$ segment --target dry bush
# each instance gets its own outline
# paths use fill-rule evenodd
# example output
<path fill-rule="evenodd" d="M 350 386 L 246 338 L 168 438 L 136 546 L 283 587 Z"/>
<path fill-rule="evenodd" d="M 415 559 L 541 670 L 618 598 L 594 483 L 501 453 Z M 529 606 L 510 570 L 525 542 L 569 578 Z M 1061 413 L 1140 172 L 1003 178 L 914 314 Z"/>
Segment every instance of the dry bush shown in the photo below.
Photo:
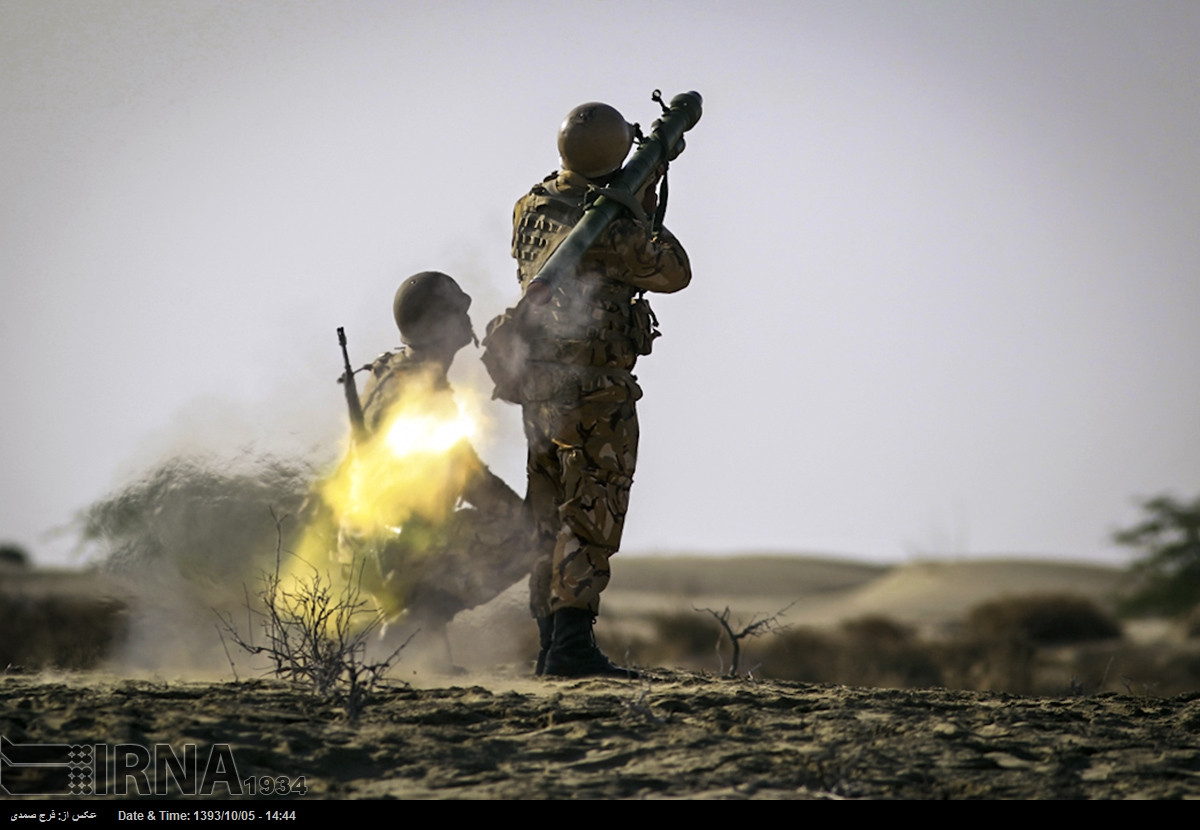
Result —
<path fill-rule="evenodd" d="M 671 614 L 659 614 L 652 617 L 655 633 L 655 646 L 646 657 L 655 662 L 684 661 L 692 662 L 700 659 L 711 663 L 721 630 L 710 621 L 691 612 L 680 612 Z"/>
<path fill-rule="evenodd" d="M 1182 621 L 1182 631 L 1185 637 L 1192 639 L 1200 638 L 1200 605 L 1187 614 Z"/>
<path fill-rule="evenodd" d="M 1065 685 L 1062 678 L 1069 671 L 1069 684 L 1084 692 L 1112 692 L 1137 695 L 1170 696 L 1197 692 L 1200 688 L 1200 654 L 1194 646 L 1180 646 L 1167 642 L 1137 644 L 1125 641 L 1089 644 L 1065 650 L 1061 658 L 1066 665 L 1060 669 L 1057 677 L 1045 677 L 1034 691 L 1046 694 L 1060 693 Z"/>
<path fill-rule="evenodd" d="M 721 673 L 729 677 L 740 676 L 743 642 L 768 635 L 779 635 L 791 627 L 780 622 L 792 604 L 784 608 L 769 616 L 754 615 L 747 621 L 740 619 L 731 623 L 731 610 L 728 605 L 720 613 L 710 608 L 693 608 L 694 611 L 708 614 L 719 625 L 716 652 L 718 660 L 721 665 Z M 731 652 L 727 670 L 722 652 L 723 644 L 729 644 Z M 750 668 L 749 674 L 753 674 L 755 668 Z"/>
<path fill-rule="evenodd" d="M 635 636 L 627 642 L 619 641 L 606 626 L 598 626 L 596 632 L 597 645 L 607 654 L 623 654 L 626 650 L 637 655 L 639 663 L 647 665 L 674 666 L 696 670 L 712 670 L 718 664 L 713 652 L 718 640 L 718 631 L 711 621 L 702 618 L 693 612 L 651 614 L 648 620 L 653 631 L 649 637 Z M 528 636 L 533 654 L 537 648 L 536 631 Z"/>
<path fill-rule="evenodd" d="M 964 633 L 969 639 L 991 641 L 1019 640 L 1034 646 L 1064 645 L 1121 637 L 1120 627 L 1114 619 L 1099 609 L 1090 599 L 1066 594 L 1043 594 L 995 600 L 978 605 L 967 616 Z"/>
<path fill-rule="evenodd" d="M 920 640 L 911 629 L 885 617 L 873 615 L 844 622 L 839 629 L 832 631 L 801 629 L 783 634 L 770 643 L 762 657 L 764 675 L 772 678 L 890 688 L 930 687 L 942 684 L 942 673 L 937 660 L 938 649 Z"/>
<path fill-rule="evenodd" d="M 597 633 L 598 644 L 614 653 L 621 653 L 626 650 L 637 655 L 639 662 L 649 665 L 670 665 L 702 671 L 715 671 L 722 674 L 736 673 L 748 667 L 752 673 L 761 661 L 761 648 L 751 643 L 751 638 L 782 632 L 786 628 L 778 621 L 786 609 L 768 617 L 752 617 L 747 621 L 730 622 L 731 612 L 727 608 L 721 613 L 706 609 L 650 616 L 654 634 L 648 639 L 638 637 L 621 649 L 601 641 L 601 633 Z M 731 636 L 737 639 L 731 647 Z"/>
<path fill-rule="evenodd" d="M 93 669 L 110 655 L 115 645 L 124 637 L 128 623 L 127 610 L 123 602 L 116 599 L 64 594 L 58 595 L 11 594 L 0 592 L 0 618 L 4 624 L 4 631 L 0 641 L 0 672 L 14 666 L 29 669 L 57 668 L 64 669 Z"/>
<path fill-rule="evenodd" d="M 845 623 L 841 629 L 833 631 L 804 627 L 773 631 L 770 638 L 742 643 L 741 664 L 766 677 L 796 681 L 903 687 L 939 685 L 942 675 L 936 663 L 936 649 L 918 639 L 912 630 L 884 617 L 869 616 Z M 681 612 L 654 616 L 655 638 L 637 643 L 637 654 L 649 664 L 673 665 L 702 670 L 727 671 L 730 663 L 721 650 L 729 651 L 728 636 L 710 618 L 693 613 Z"/>
<path fill-rule="evenodd" d="M 357 717 L 407 644 L 407 640 L 383 659 L 368 659 L 367 647 L 382 625 L 383 615 L 362 592 L 363 563 L 350 567 L 347 580 L 339 587 L 335 579 L 309 564 L 309 575 L 284 582 L 282 575 L 282 558 L 286 552 L 282 548 L 284 518 L 276 518 L 277 539 L 274 571 L 263 573 L 256 603 L 246 596 L 246 611 L 256 622 L 263 641 L 255 643 L 253 623 L 244 635 L 229 616 L 218 611 L 221 633 L 247 653 L 269 658 L 274 676 L 305 685 L 321 698 L 341 705 L 352 720 Z"/>
<path fill-rule="evenodd" d="M 869 615 L 844 622 L 841 627 L 840 638 L 843 645 L 838 673 L 844 683 L 891 688 L 908 688 L 938 686 L 944 682 L 936 647 L 919 639 L 912 628 L 885 617 L 877 615 Z"/>
<path fill-rule="evenodd" d="M 885 651 L 909 644 L 915 640 L 913 628 L 881 615 L 868 615 L 846 621 L 841 624 L 841 630 L 848 638 L 869 648 Z"/>
<path fill-rule="evenodd" d="M 761 654 L 764 676 L 775 679 L 830 683 L 840 683 L 839 668 L 841 645 L 836 634 L 799 626 L 772 639 L 764 645 Z"/>
<path fill-rule="evenodd" d="M 1011 637 L 975 638 L 961 635 L 937 646 L 937 661 L 941 668 L 944 685 L 949 688 L 977 691 L 1001 691 L 1023 694 L 1033 692 L 1034 665 L 1037 649 L 1023 637 Z"/>
<path fill-rule="evenodd" d="M 1074 691 L 1121 690 L 1121 673 L 1135 678 L 1138 689 L 1159 688 L 1180 689 L 1187 680 L 1190 662 L 1177 651 L 1153 660 L 1139 658 L 1140 649 L 1123 641 L 1098 642 L 1088 650 L 1040 645 L 1036 638 L 1055 640 L 1078 638 L 1084 634 L 1113 636 L 1111 625 L 1058 626 L 1052 636 L 1013 610 L 1028 604 L 1006 601 L 1001 605 L 1017 622 L 963 630 L 949 640 L 924 640 L 910 627 L 883 616 L 871 615 L 847 621 L 836 629 L 796 628 L 751 645 L 745 658 L 747 665 L 762 664 L 757 673 L 774 679 L 893 688 L 920 688 L 937 687 L 1029 693 L 1062 694 Z M 687 612 L 655 617 L 656 640 L 639 644 L 639 653 L 651 662 L 710 670 L 722 667 L 714 653 L 717 638 L 711 620 Z M 1074 620 L 1093 620 L 1098 612 L 1080 611 L 1077 603 L 1054 600 L 1055 614 L 1074 611 Z M 985 607 L 977 615 L 976 620 L 1011 619 Z M 1038 609 L 1042 601 L 1029 604 Z"/>
<path fill-rule="evenodd" d="M 1108 667 L 1078 665 L 1079 650 L 1062 647 L 1116 640 L 1121 637 L 1121 629 L 1115 620 L 1087 598 L 1065 594 L 1043 594 L 1006 598 L 982 603 L 969 612 L 959 633 L 943 646 L 942 662 L 947 686 L 980 691 L 1001 691 L 1024 694 L 1093 691 L 1104 685 Z"/>
<path fill-rule="evenodd" d="M 1193 642 L 1144 645 L 1121 638 L 1118 625 L 1089 601 L 1069 596 L 1035 596 L 984 603 L 969 613 L 969 620 L 947 638 L 922 638 L 910 627 L 878 614 L 850 620 L 835 629 L 795 628 L 763 640 L 746 643 L 745 666 L 756 666 L 755 674 L 773 679 L 892 688 L 946 687 L 955 689 L 1053 695 L 1107 692 L 1143 695 L 1172 695 L 1200 690 L 1200 646 Z M 655 636 L 634 644 L 639 658 L 648 665 L 678 666 L 695 670 L 720 671 L 725 665 L 715 652 L 719 638 L 712 620 L 690 611 L 653 617 Z"/>
<path fill-rule="evenodd" d="M 29 568 L 30 564 L 29 554 L 19 546 L 11 544 L 0 544 L 0 569 L 24 570 Z"/>

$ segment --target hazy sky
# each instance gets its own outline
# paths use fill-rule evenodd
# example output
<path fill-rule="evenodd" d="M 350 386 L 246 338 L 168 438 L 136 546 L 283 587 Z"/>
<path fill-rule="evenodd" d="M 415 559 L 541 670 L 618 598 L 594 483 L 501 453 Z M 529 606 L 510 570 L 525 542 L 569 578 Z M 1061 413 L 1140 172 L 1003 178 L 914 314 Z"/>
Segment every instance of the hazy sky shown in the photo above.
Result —
<path fill-rule="evenodd" d="M 1136 518 L 1133 498 L 1165 492 L 1195 496 L 1200 482 L 1200 3 L 1182 2 L 563 2 L 217 2 L 213 0 L 0 0 L 0 286 L 3 410 L 0 537 L 28 546 L 41 561 L 65 561 L 69 540 L 43 534 L 170 453 L 203 447 L 225 458 L 245 448 L 333 452 L 345 431 L 335 327 L 345 325 L 358 363 L 397 343 L 389 302 L 401 278 L 423 269 L 447 270 L 473 295 L 476 330 L 518 296 L 509 243 L 512 203 L 556 164 L 555 130 L 567 110 L 600 99 L 647 127 L 657 113 L 649 92 L 701 91 L 706 109 L 672 172 L 668 221 L 693 259 L 693 285 L 654 303 L 665 334 L 640 366 L 642 445 L 624 546 L 627 551 L 823 551 L 894 560 L 916 555 L 1052 554 L 1078 558 L 1111 557 L 1110 531 Z M 480 451 L 517 489 L 523 489 L 523 447 L 516 408 L 496 404 L 492 437 Z M 460 387 L 485 384 L 475 351 L 463 351 L 453 376 Z"/>

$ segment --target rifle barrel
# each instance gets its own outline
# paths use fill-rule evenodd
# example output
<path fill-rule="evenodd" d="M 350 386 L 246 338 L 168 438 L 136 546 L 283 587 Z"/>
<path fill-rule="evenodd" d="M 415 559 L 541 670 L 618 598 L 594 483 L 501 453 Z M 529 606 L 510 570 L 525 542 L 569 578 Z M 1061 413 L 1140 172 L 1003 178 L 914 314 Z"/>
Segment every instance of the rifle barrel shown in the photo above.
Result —
<path fill-rule="evenodd" d="M 363 440 L 366 436 L 365 417 L 358 394 L 353 370 L 350 361 L 347 348 L 347 339 L 343 327 L 337 327 L 337 334 L 343 357 L 345 370 L 342 380 L 353 433 L 355 440 Z"/>

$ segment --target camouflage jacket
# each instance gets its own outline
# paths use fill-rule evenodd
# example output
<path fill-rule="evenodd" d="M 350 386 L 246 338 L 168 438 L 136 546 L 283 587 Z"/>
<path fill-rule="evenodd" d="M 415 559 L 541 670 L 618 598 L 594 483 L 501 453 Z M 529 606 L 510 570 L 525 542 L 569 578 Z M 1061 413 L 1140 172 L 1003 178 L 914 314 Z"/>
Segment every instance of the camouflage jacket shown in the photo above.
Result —
<path fill-rule="evenodd" d="M 588 394 L 591 386 L 608 384 L 617 376 L 636 398 L 641 393 L 629 374 L 640 355 L 649 354 L 659 330 L 649 303 L 641 296 L 644 292 L 671 293 L 687 286 L 691 278 L 690 262 L 678 240 L 665 228 L 655 232 L 632 218 L 624 216 L 613 221 L 581 261 L 575 277 L 560 281 L 547 304 L 530 309 L 518 324 L 511 324 L 508 313 L 489 323 L 485 362 L 497 383 L 497 396 L 515 402 L 560 398 L 571 399 Z M 568 170 L 549 176 L 518 201 L 514 209 L 512 253 L 518 264 L 518 278 L 523 291 L 586 211 L 590 181 Z M 496 352 L 514 358 L 505 363 Z"/>
<path fill-rule="evenodd" d="M 625 216 L 613 221 L 585 256 L 579 270 L 584 281 L 600 280 L 618 283 L 634 291 L 670 293 L 686 288 L 691 278 L 690 263 L 679 241 L 665 228 L 654 233 L 631 217 Z M 514 208 L 514 226 L 512 254 L 518 263 L 518 278 L 524 290 L 545 262 L 583 215 L 586 208 L 590 181 L 570 171 L 561 171 L 546 178 L 517 202 Z"/>
<path fill-rule="evenodd" d="M 364 388 L 362 397 L 365 427 L 372 442 L 380 439 L 398 414 L 447 420 L 457 418 L 459 411 L 445 371 L 439 363 L 417 359 L 409 349 L 401 348 L 381 354 L 370 366 L 371 376 Z M 428 482 L 428 488 L 441 490 L 448 510 L 461 501 L 486 512 L 509 513 L 519 508 L 523 500 L 484 464 L 468 441 L 459 441 L 446 456 L 444 469 L 436 482 Z"/>

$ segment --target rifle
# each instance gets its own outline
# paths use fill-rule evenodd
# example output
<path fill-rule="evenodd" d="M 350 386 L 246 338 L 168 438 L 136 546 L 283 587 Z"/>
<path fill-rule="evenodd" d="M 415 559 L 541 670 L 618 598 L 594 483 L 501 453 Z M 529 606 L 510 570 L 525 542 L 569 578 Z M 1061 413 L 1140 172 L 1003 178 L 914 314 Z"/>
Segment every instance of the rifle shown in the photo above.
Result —
<path fill-rule="evenodd" d="M 365 418 L 359 397 L 347 349 L 347 339 L 343 327 L 338 327 L 337 332 L 339 344 L 341 348 L 345 370 L 344 374 L 338 378 L 338 382 L 343 384 L 352 428 L 352 436 L 356 443 L 363 441 L 367 436 Z"/>
<path fill-rule="evenodd" d="M 584 255 L 621 211 L 636 202 L 635 195 L 648 182 L 660 166 L 677 158 L 684 150 L 683 134 L 695 126 L 702 114 L 702 98 L 698 92 L 692 91 L 676 95 L 664 109 L 664 115 L 654 123 L 650 136 L 644 139 L 629 161 L 587 209 L 579 221 L 530 282 L 525 295 L 540 303 L 549 299 L 552 290 L 559 282 L 572 273 Z M 661 95 L 656 89 L 652 99 L 662 104 Z"/>

